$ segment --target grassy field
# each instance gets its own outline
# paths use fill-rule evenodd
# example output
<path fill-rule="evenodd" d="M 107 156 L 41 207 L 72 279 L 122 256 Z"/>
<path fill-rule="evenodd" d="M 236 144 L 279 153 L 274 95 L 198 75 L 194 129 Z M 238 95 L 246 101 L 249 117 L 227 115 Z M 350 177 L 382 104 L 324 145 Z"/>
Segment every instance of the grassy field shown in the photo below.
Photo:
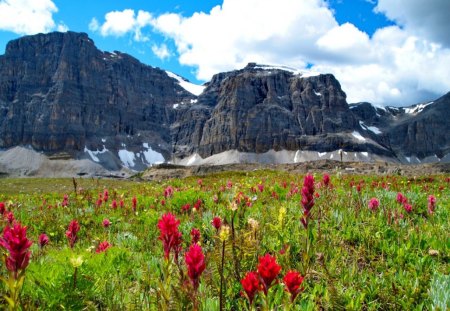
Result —
<path fill-rule="evenodd" d="M 0 222 L 3 233 L 0 244 L 5 257 L 0 267 L 2 279 L 0 305 L 27 310 L 277 310 L 448 310 L 450 306 L 449 248 L 450 244 L 450 178 L 444 175 L 413 177 L 391 176 L 363 176 L 331 174 L 329 184 L 321 173 L 309 176 L 269 171 L 227 172 L 208 176 L 154 182 L 93 179 L 0 179 L 0 201 L 4 206 Z M 15 256 L 7 246 L 15 242 L 7 235 L 20 227 L 27 226 L 26 238 L 22 235 L 21 254 Z M 9 258 L 23 258 L 30 251 L 30 261 L 12 266 Z M 28 250 L 26 239 L 33 241 Z M 42 233 L 48 238 L 48 244 L 43 240 Z"/>

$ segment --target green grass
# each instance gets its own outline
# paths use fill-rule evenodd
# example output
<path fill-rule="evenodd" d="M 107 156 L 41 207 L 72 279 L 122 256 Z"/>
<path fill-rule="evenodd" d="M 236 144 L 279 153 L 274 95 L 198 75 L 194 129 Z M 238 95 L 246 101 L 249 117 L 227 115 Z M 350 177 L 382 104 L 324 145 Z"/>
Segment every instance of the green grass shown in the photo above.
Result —
<path fill-rule="evenodd" d="M 275 256 L 282 269 L 266 298 L 262 292 L 257 293 L 253 306 L 258 309 L 299 310 L 444 310 L 449 308 L 449 200 L 450 188 L 447 176 L 409 178 L 397 176 L 357 176 L 331 175 L 332 189 L 316 186 L 317 193 L 308 230 L 302 226 L 301 190 L 304 176 L 275 171 L 225 172 L 203 177 L 201 186 L 196 177 L 154 183 L 117 180 L 76 179 L 77 193 L 71 179 L 0 179 L 0 199 L 21 223 L 28 226 L 28 237 L 35 242 L 31 248 L 32 254 L 20 300 L 24 310 L 80 310 L 85 309 L 118 310 L 193 309 L 195 299 L 199 310 L 219 310 L 222 255 L 222 242 L 210 222 L 214 216 L 220 216 L 232 230 L 225 244 L 223 267 L 224 310 L 241 310 L 249 307 L 240 282 L 247 271 L 256 271 L 259 257 L 269 253 Z M 162 215 L 172 211 L 180 221 L 179 229 L 183 237 L 182 249 L 179 262 L 165 261 L 157 224 Z M 184 254 L 190 244 L 190 230 L 197 227 L 201 233 L 200 243 L 206 258 L 206 268 L 200 278 L 200 286 L 195 297 L 187 275 Z M 293 304 L 281 281 L 287 270 L 298 270 L 304 277 L 303 290 Z M 77 219 L 81 227 L 78 240 L 73 250 L 69 248 L 65 233 L 71 219 Z M 397 192 L 402 192 L 414 207 L 409 215 L 396 200 Z M 436 195 L 437 203 L 434 215 L 427 212 L 427 195 Z M 184 212 L 180 208 L 188 202 L 192 206 L 199 199 L 203 202 L 199 210 Z M 38 235 L 45 232 L 51 242 L 41 250 L 37 245 Z M 95 250 L 100 242 L 105 240 L 113 245 L 106 252 L 98 254 Z M 375 212 L 368 209 L 368 200 L 373 197 L 380 199 L 380 206 Z M 110 199 L 99 207 L 95 203 L 106 188 Z M 74 282 L 75 269 L 70 260 L 81 256 L 82 262 Z M 111 209 L 113 199 L 124 202 L 124 208 Z M 175 191 L 171 197 L 164 198 L 164 189 L 170 185 Z M 131 209 L 131 201 L 135 196 L 139 205 L 135 214 Z M 70 197 L 68 206 L 60 206 L 65 193 Z M 6 264 L 0 263 L 0 273 L 7 277 Z M 101 223 L 107 217 L 113 224 L 105 229 Z M 0 285 L 1 294 L 7 294 L 7 287 Z M 0 223 L 1 229 L 8 224 L 4 218 Z M 316 184 L 321 181 L 322 175 L 315 175 Z M 356 190 L 356 184 L 361 184 L 361 193 Z M 265 185 L 261 193 L 257 185 Z M 6 307 L 6 302 L 0 298 L 0 303 Z"/>

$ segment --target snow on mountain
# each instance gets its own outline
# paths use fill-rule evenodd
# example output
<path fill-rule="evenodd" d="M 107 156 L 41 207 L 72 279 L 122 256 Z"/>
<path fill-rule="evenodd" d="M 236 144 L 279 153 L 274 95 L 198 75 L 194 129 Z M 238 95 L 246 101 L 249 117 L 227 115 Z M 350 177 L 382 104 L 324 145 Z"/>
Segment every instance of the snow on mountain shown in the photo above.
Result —
<path fill-rule="evenodd" d="M 201 85 L 194 84 L 190 82 L 185 80 L 181 77 L 169 71 L 166 71 L 167 75 L 172 78 L 176 79 L 181 87 L 182 87 L 189 92 L 197 96 L 201 94 L 205 88 L 205 86 Z"/>

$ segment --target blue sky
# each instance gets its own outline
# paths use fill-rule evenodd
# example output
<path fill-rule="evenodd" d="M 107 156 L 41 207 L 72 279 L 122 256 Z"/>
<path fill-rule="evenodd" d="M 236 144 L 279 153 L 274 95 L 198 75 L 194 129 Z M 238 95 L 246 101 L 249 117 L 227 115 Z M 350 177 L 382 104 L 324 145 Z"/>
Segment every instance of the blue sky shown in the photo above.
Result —
<path fill-rule="evenodd" d="M 335 74 L 348 96 L 348 102 L 368 101 L 381 105 L 408 105 L 437 98 L 450 90 L 450 40 L 448 34 L 450 23 L 446 15 L 450 10 L 450 0 L 210 0 L 162 0 L 93 1 L 51 0 L 0 0 L 0 53 L 4 53 L 4 49 L 8 41 L 24 35 L 44 32 L 68 30 L 87 33 L 101 50 L 111 51 L 116 50 L 130 54 L 146 64 L 172 71 L 185 77 L 195 83 L 204 83 L 215 73 L 241 68 L 250 61 L 294 67 L 302 70 Z"/>

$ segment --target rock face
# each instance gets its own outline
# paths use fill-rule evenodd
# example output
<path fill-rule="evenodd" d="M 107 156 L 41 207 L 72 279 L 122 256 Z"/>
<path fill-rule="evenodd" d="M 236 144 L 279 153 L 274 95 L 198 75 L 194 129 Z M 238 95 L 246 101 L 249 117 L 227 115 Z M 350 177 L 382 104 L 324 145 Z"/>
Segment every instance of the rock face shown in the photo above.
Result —
<path fill-rule="evenodd" d="M 253 64 L 249 64 L 245 69 L 215 75 L 205 90 L 198 98 L 198 102 L 189 108 L 172 127 L 172 135 L 174 143 L 174 153 L 176 157 L 182 158 L 196 152 L 202 157 L 206 157 L 229 150 L 262 153 L 272 149 L 332 151 L 342 148 L 365 151 L 367 146 L 355 143 L 350 134 L 359 125 L 346 102 L 346 96 L 335 77 L 331 74 L 305 77 L 284 70 Z M 372 149 L 382 153 L 387 151 L 373 144 Z"/>
<path fill-rule="evenodd" d="M 128 147 L 146 142 L 151 144 L 153 148 L 168 156 L 171 146 L 169 128 L 175 117 L 172 107 L 175 103 L 186 101 L 195 97 L 181 87 L 175 79 L 169 77 L 165 71 L 145 65 L 127 54 L 102 52 L 95 47 L 93 41 L 82 33 L 67 32 L 30 36 L 12 41 L 7 45 L 5 55 L 0 56 L 0 147 L 5 148 L 18 145 L 29 145 L 38 151 L 55 152 L 65 151 L 74 154 L 83 150 L 86 146 L 90 149 L 119 149 L 118 143 L 127 143 Z"/>
<path fill-rule="evenodd" d="M 92 160 L 111 170 L 118 170 L 123 166 L 137 170 L 143 169 L 151 163 L 187 158 L 194 155 L 204 158 L 228 152 L 255 154 L 249 157 L 269 159 L 279 157 L 280 151 L 286 159 L 310 158 L 328 153 L 331 160 L 337 150 L 342 149 L 358 159 L 366 157 L 368 153 L 381 157 L 408 162 L 413 156 L 419 159 L 430 157 L 443 160 L 450 152 L 449 123 L 450 94 L 428 105 L 419 105 L 408 108 L 378 108 L 368 103 L 349 105 L 338 81 L 330 74 L 307 76 L 285 68 L 264 66 L 252 63 L 243 69 L 215 75 L 201 94 L 186 81 L 176 75 L 143 64 L 131 56 L 118 52 L 111 53 L 99 51 L 85 33 L 59 32 L 25 37 L 9 42 L 4 55 L 0 56 L 0 150 L 22 145 L 43 152 L 52 159 L 71 158 Z"/>

